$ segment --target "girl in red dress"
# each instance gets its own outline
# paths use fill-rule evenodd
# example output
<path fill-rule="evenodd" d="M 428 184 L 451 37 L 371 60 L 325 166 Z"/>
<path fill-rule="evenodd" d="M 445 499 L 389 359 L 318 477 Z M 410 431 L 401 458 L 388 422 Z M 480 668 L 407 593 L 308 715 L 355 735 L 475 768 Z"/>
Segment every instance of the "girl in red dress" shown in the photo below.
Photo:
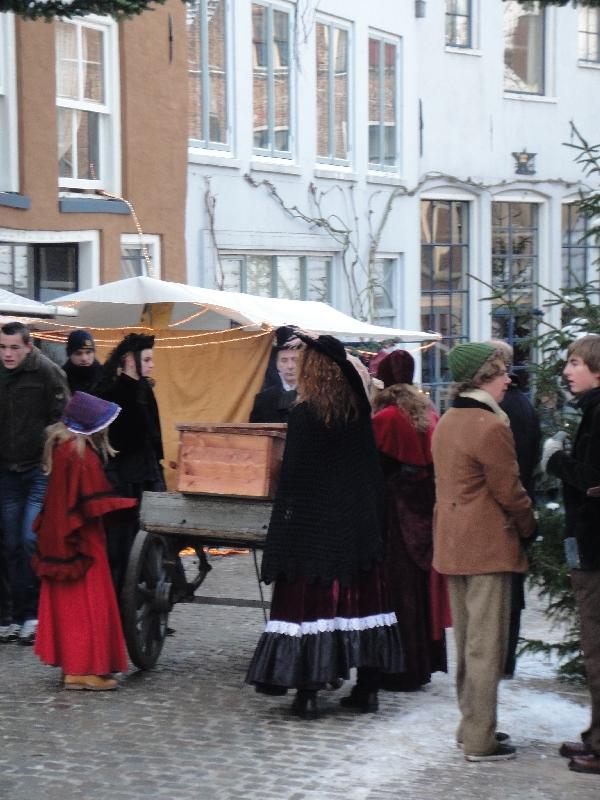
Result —
<path fill-rule="evenodd" d="M 65 409 L 62 420 L 48 428 L 44 456 L 44 468 L 50 476 L 44 506 L 36 521 L 37 550 L 33 560 L 34 569 L 41 580 L 41 588 L 35 652 L 44 663 L 63 668 L 65 689 L 101 691 L 116 689 L 117 681 L 110 673 L 126 672 L 128 664 L 119 611 L 107 559 L 103 515 L 136 505 L 137 500 L 116 497 L 103 471 L 102 461 L 114 453 L 108 444 L 107 427 L 120 412 L 120 406 L 82 392 L 76 392 Z"/>

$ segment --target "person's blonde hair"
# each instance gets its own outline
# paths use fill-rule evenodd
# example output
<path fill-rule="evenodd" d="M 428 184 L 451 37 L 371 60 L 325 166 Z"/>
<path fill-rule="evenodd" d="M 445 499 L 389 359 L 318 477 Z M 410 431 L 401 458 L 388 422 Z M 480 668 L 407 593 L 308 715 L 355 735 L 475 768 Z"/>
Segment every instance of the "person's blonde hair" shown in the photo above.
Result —
<path fill-rule="evenodd" d="M 108 438 L 108 427 L 91 435 L 78 434 L 70 430 L 60 421 L 46 428 L 46 439 L 42 459 L 42 471 L 48 476 L 51 472 L 54 446 L 69 440 L 73 440 L 78 453 L 83 458 L 86 445 L 89 444 L 98 454 L 105 464 L 109 456 L 113 456 L 117 453 L 110 445 Z"/>
<path fill-rule="evenodd" d="M 574 355 L 580 357 L 592 373 L 600 373 L 600 336 L 596 334 L 589 334 L 573 341 L 569 346 L 567 350 L 567 359 Z"/>
<path fill-rule="evenodd" d="M 429 399 L 412 384 L 395 384 L 379 392 L 373 402 L 374 410 L 378 411 L 390 405 L 395 405 L 406 413 L 410 419 L 414 427 L 419 433 L 425 432 L 431 427 L 431 405 Z"/>
<path fill-rule="evenodd" d="M 338 365 L 330 358 L 309 345 L 301 351 L 298 363 L 298 402 L 306 402 L 323 422 L 328 426 L 339 423 L 345 424 L 359 416 L 359 406 L 356 394 L 347 381 Z"/>

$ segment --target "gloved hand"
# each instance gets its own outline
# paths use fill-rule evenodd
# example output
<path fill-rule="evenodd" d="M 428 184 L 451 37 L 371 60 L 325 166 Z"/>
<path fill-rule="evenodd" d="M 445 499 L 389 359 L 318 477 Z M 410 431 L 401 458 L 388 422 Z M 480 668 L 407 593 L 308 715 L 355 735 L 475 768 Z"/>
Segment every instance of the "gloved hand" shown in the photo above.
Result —
<path fill-rule="evenodd" d="M 540 464 L 543 471 L 546 471 L 547 464 L 553 454 L 564 449 L 567 435 L 565 431 L 560 431 L 546 440 L 543 446 Z"/>

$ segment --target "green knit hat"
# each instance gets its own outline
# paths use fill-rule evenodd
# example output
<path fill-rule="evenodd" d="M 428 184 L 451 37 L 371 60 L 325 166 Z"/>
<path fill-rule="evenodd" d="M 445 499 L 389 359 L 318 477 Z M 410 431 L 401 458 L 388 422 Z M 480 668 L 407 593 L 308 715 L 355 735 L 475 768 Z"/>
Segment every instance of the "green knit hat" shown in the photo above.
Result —
<path fill-rule="evenodd" d="M 470 342 L 457 345 L 448 353 L 448 364 L 453 380 L 457 383 L 464 383 L 470 381 L 476 374 L 484 363 L 492 354 L 496 352 L 496 348 L 490 344 L 479 342 Z"/>

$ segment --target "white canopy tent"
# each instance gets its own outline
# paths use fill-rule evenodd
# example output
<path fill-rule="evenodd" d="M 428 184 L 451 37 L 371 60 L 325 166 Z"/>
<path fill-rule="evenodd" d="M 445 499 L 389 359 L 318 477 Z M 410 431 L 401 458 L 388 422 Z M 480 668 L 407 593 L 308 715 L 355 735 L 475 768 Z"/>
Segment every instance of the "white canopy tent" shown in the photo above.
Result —
<path fill-rule="evenodd" d="M 30 317 L 51 317 L 58 314 L 72 316 L 76 315 L 77 312 L 67 307 L 60 309 L 55 305 L 45 304 L 0 288 L 0 315 L 4 318 L 23 316 Z"/>
<path fill-rule="evenodd" d="M 167 327 L 178 330 L 186 329 L 221 330 L 228 329 L 233 321 L 248 330 L 292 324 L 315 334 L 331 334 L 343 339 L 379 341 L 393 339 L 409 342 L 437 341 L 440 334 L 384 327 L 361 322 L 321 302 L 269 298 L 202 288 L 141 276 L 109 283 L 58 298 L 55 303 L 76 309 L 78 313 L 77 324 L 82 327 L 118 327 L 138 325 L 145 310 L 151 327 Z M 157 311 L 169 313 L 167 325 L 153 323 L 152 317 Z"/>

